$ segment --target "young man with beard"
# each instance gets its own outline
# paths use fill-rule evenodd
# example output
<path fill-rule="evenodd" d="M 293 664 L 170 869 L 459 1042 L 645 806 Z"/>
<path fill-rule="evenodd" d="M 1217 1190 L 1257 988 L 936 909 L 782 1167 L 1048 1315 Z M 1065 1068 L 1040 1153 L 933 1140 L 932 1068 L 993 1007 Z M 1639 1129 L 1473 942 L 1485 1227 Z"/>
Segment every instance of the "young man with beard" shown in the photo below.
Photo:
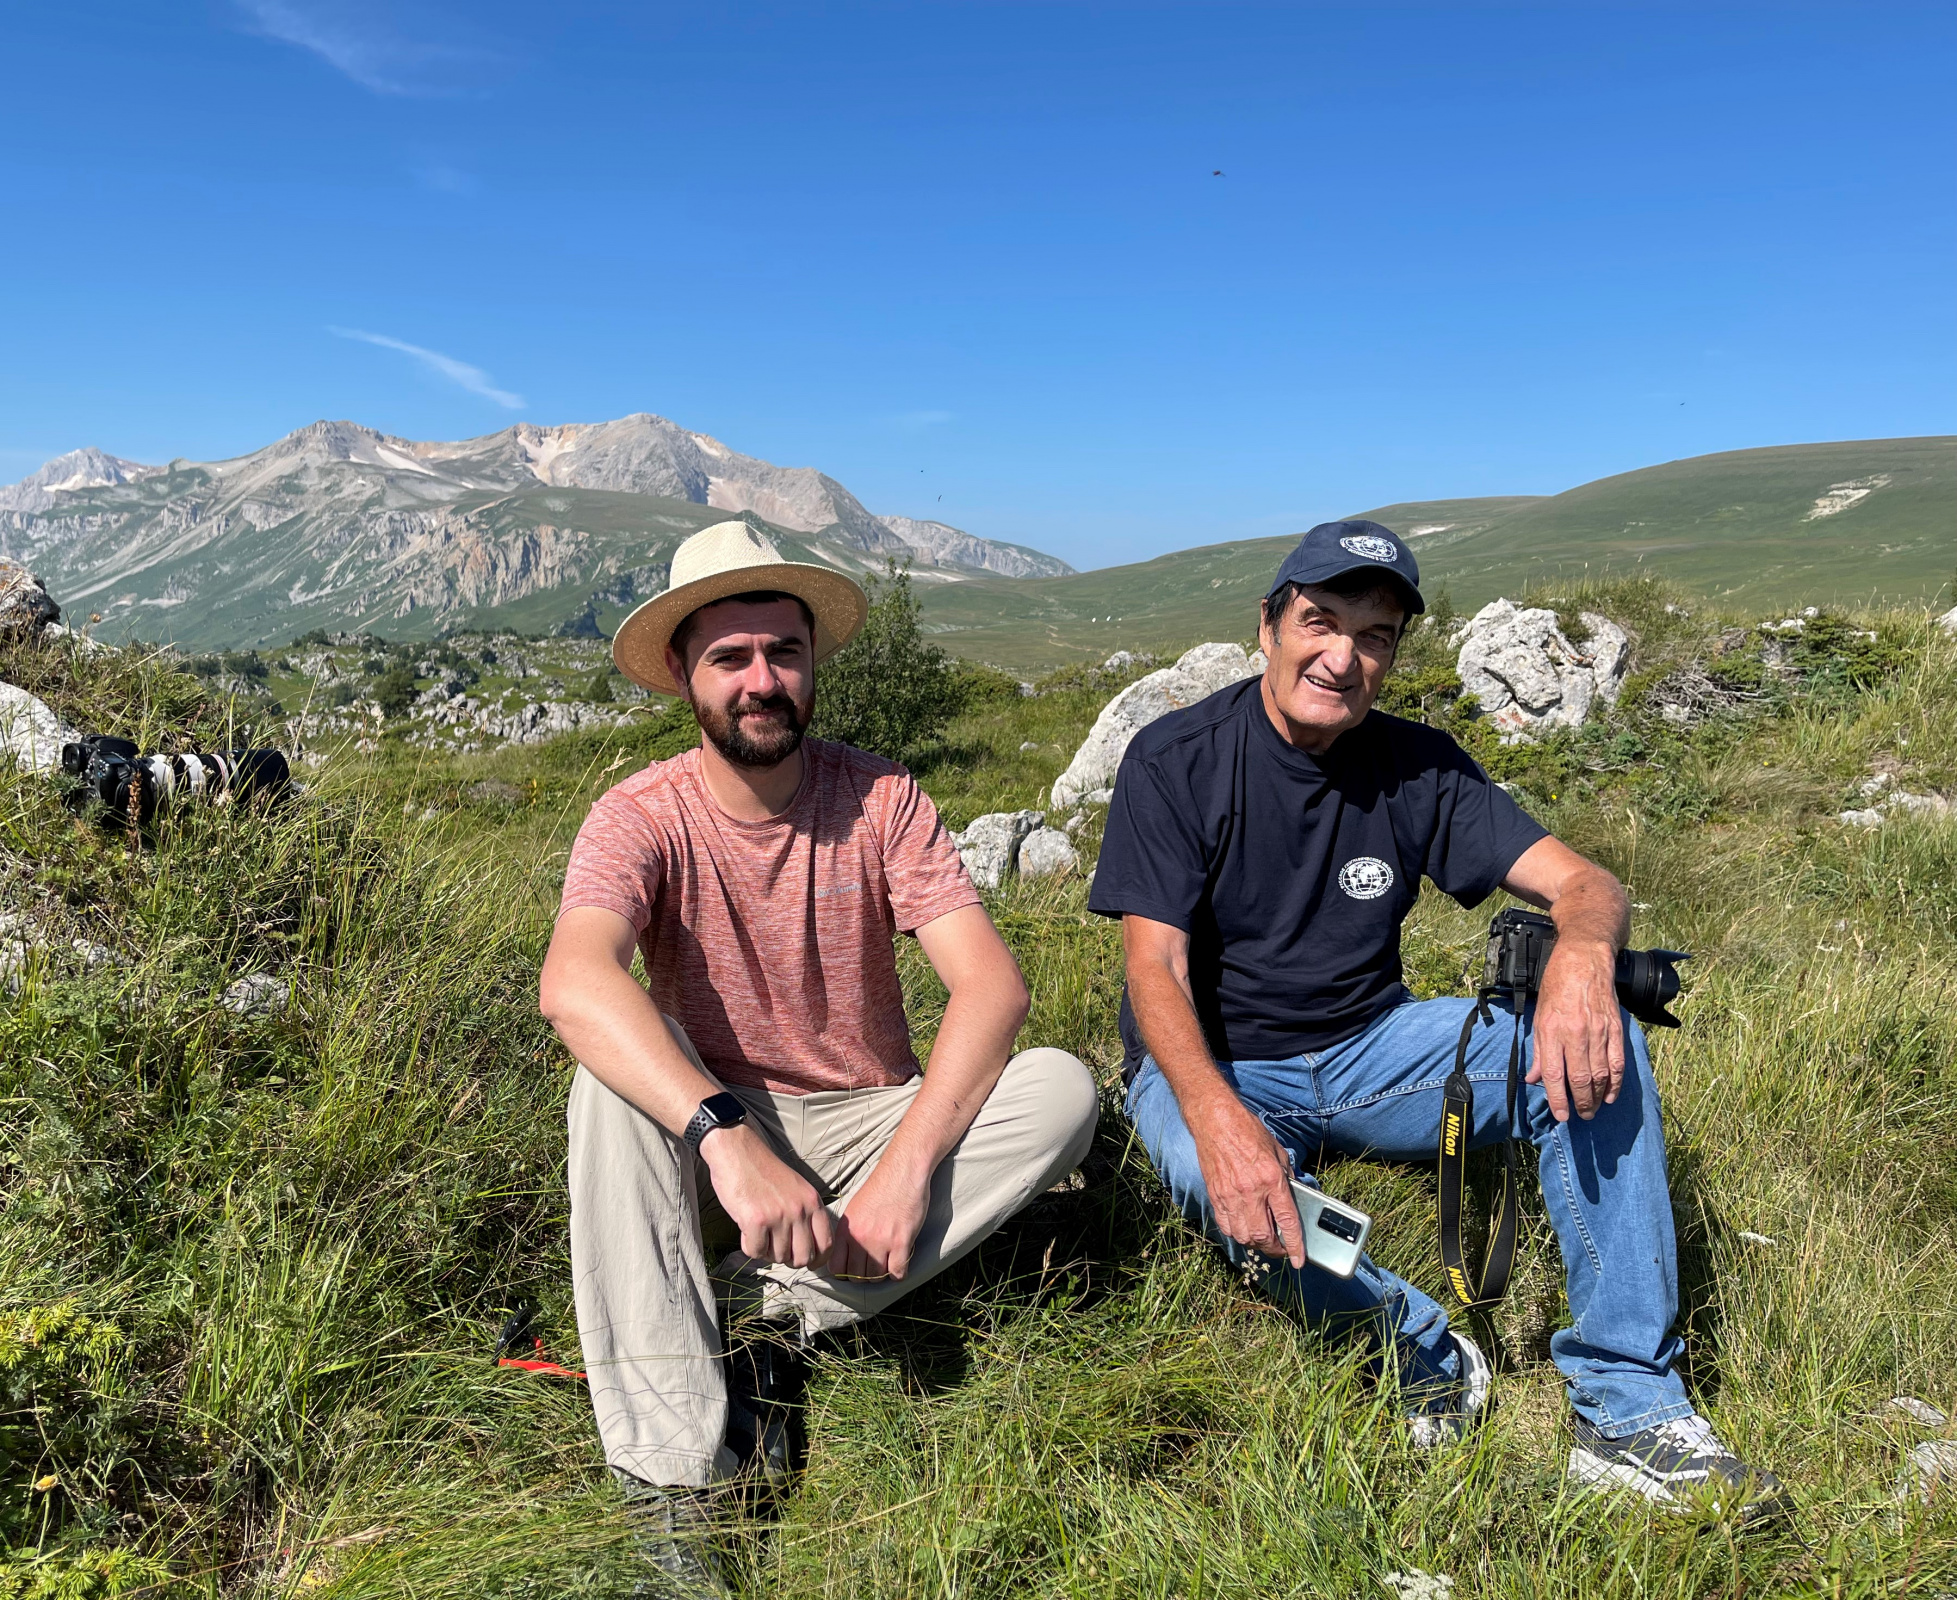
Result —
<path fill-rule="evenodd" d="M 1096 1121 L 1096 1088 L 1080 1061 L 1058 1049 L 1012 1050 L 1029 1001 L 1016 963 L 990 921 L 931 802 L 902 766 L 847 746 L 804 737 L 815 702 L 817 663 L 845 644 L 865 620 L 864 592 L 837 571 L 786 561 L 761 534 L 738 520 L 703 529 L 674 553 L 669 589 L 629 617 L 614 640 L 616 666 L 637 683 L 686 698 L 702 727 L 702 745 L 626 779 L 595 803 L 575 842 L 541 983 L 541 1008 L 580 1063 L 569 1100 L 571 1240 L 581 1347 L 607 1460 L 655 1526 L 661 1563 L 707 1582 L 684 1526 L 703 1516 L 709 1487 L 752 1466 L 770 1474 L 787 1467 L 780 1353 L 804 1337 L 870 1317 L 969 1251 L 1084 1156 Z M 897 933 L 914 934 L 949 993 L 924 1075 L 910 1047 L 893 945 Z M 746 1341 L 729 1368 L 719 1325 L 726 1311 L 784 1331 Z"/>
<path fill-rule="evenodd" d="M 1349 1281 L 1308 1266 L 1290 1183 L 1331 1154 L 1397 1161 L 1434 1159 L 1445 1084 L 1472 1000 L 1414 1000 L 1401 982 L 1400 933 L 1425 877 L 1467 907 L 1502 889 L 1551 913 L 1558 935 L 1532 1011 L 1522 1133 L 1539 1147 L 1542 1196 L 1562 1249 L 1573 1324 L 1550 1341 L 1573 1407 L 1570 1473 L 1585 1484 L 1626 1487 L 1671 1510 L 1711 1509 L 1745 1521 L 1777 1508 L 1779 1484 L 1735 1458 L 1696 1411 L 1678 1375 L 1676 1254 L 1658 1095 L 1641 1031 L 1616 1002 L 1613 962 L 1628 933 L 1628 900 L 1614 876 L 1546 834 L 1444 733 L 1373 710 L 1407 623 L 1424 608 L 1413 554 L 1384 526 L 1356 520 L 1314 527 L 1281 566 L 1261 608 L 1264 673 L 1151 724 L 1130 743 L 1119 773 L 1089 906 L 1124 921 L 1128 1114 L 1176 1202 L 1238 1262 L 1265 1261 L 1265 1290 L 1313 1319 L 1363 1325 L 1378 1339 L 1410 1402 L 1413 1440 L 1429 1447 L 1459 1436 L 1489 1398 L 1490 1364 L 1428 1295 L 1367 1259 Z M 1478 1148 L 1510 1137 L 1506 1104 L 1510 1028 L 1478 1027 L 1469 1038 Z"/>

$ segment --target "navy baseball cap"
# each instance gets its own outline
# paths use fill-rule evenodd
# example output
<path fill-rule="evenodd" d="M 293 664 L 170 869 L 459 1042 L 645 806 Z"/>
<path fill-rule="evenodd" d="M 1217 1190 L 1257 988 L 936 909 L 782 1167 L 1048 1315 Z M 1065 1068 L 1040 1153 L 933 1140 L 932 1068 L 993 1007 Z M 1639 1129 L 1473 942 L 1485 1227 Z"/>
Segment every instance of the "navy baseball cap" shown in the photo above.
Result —
<path fill-rule="evenodd" d="M 1309 530 L 1282 563 L 1267 593 L 1267 597 L 1289 582 L 1321 584 L 1347 573 L 1369 568 L 1380 573 L 1383 578 L 1400 580 L 1387 586 L 1401 591 L 1410 618 L 1426 610 L 1419 589 L 1419 570 L 1411 550 L 1400 537 L 1381 524 L 1363 519 L 1322 523 Z"/>

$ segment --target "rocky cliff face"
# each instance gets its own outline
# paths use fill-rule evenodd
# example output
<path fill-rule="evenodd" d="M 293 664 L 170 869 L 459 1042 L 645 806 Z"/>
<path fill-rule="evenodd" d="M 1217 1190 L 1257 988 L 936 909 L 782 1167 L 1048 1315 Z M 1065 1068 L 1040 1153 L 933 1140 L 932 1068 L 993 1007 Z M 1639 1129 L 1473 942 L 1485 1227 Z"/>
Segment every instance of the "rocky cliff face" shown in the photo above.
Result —
<path fill-rule="evenodd" d="M 79 612 L 100 612 L 110 635 L 164 637 L 196 645 L 268 643 L 317 626 L 359 629 L 410 618 L 404 633 L 433 632 L 447 623 L 523 608 L 509 623 L 526 628 L 598 629 L 663 584 L 667 556 L 681 538 L 728 513 L 764 520 L 798 555 L 854 571 L 878 571 L 888 557 L 910 561 L 922 573 L 951 580 L 978 569 L 1016 577 L 1069 569 L 1049 556 L 977 538 L 945 525 L 875 517 L 839 482 L 813 469 L 779 467 L 645 413 L 604 423 L 543 427 L 528 423 L 460 442 L 407 441 L 346 421 L 313 423 L 246 457 L 145 467 L 95 450 L 74 451 L 0 493 L 0 555 L 33 564 Z"/>
<path fill-rule="evenodd" d="M 939 565 L 977 569 L 1008 577 L 1042 577 L 1066 575 L 1074 570 L 1062 560 L 1026 547 L 982 539 L 940 522 L 885 514 L 880 520 L 920 557 L 928 556 Z"/>

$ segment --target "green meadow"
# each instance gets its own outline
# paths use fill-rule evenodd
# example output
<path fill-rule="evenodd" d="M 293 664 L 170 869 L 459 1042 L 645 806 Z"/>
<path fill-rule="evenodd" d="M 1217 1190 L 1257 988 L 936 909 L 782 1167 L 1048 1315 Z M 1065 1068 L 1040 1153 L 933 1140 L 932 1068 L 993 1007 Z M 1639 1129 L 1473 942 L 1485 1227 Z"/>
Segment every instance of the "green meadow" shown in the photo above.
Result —
<path fill-rule="evenodd" d="M 1459 696 L 1438 623 L 1411 635 L 1388 702 L 1455 728 L 1543 821 L 1631 886 L 1638 943 L 1690 950 L 1681 1031 L 1653 1036 L 1670 1140 L 1691 1389 L 1730 1443 L 1790 1485 L 1792 1518 L 1744 1535 L 1572 1490 L 1550 1334 L 1565 1313 L 1553 1240 L 1533 1210 L 1517 1286 L 1484 1329 L 1502 1368 L 1488 1424 L 1455 1448 L 1421 1455 L 1357 1356 L 1256 1299 L 1171 1212 L 1118 1116 L 1119 939 L 1072 881 L 1008 885 L 990 901 L 1035 996 L 1022 1040 L 1075 1050 L 1107 1086 L 1101 1129 L 1077 1190 L 1048 1197 L 893 1313 L 817 1351 L 806 1468 L 782 1497 L 730 1503 L 717 1541 L 737 1593 L 802 1597 L 1353 1597 L 1390 1595 L 1389 1574 L 1435 1573 L 1466 1597 L 1931 1596 L 1957 1591 L 1957 1486 L 1927 1499 L 1910 1490 L 1908 1452 L 1938 1435 L 1885 1404 L 1902 1394 L 1957 1411 L 1957 816 L 1901 815 L 1867 830 L 1836 821 L 1872 775 L 1916 794 L 1957 793 L 1957 640 L 1912 608 L 1819 614 L 1801 627 L 1646 579 L 1605 584 L 1564 577 L 1538 596 L 1561 611 L 1604 610 L 1634 632 L 1634 672 L 1615 712 L 1533 747 L 1495 746 Z M 653 702 L 619 728 L 475 755 L 323 745 L 291 804 L 179 811 L 139 842 L 68 812 L 54 781 L 0 772 L 0 902 L 31 925 L 0 1015 L 0 1598 L 626 1596 L 642 1578 L 579 1383 L 496 1366 L 494 1336 L 515 1304 L 533 1302 L 548 1356 L 578 1364 L 567 1254 L 563 1110 L 573 1065 L 537 1014 L 534 990 L 569 843 L 590 800 L 627 771 L 693 742 L 690 715 Z M 992 683 L 912 763 L 952 826 L 1000 807 L 1038 806 L 1114 684 L 1074 670 L 1025 699 Z M 167 657 L 0 644 L 0 677 L 45 697 L 69 723 L 168 749 L 277 736 Z M 1373 1213 L 1380 1258 L 1435 1289 L 1432 1169 L 1338 1165 L 1325 1184 Z M 1429 893 L 1408 926 L 1408 977 L 1422 994 L 1467 991 L 1493 903 L 1467 912 Z M 234 1012 L 220 996 L 251 972 L 291 981 L 283 1012 Z M 907 994 L 921 1052 L 944 997 L 910 945 Z M 1222 635 L 1191 620 L 1165 647 Z"/>

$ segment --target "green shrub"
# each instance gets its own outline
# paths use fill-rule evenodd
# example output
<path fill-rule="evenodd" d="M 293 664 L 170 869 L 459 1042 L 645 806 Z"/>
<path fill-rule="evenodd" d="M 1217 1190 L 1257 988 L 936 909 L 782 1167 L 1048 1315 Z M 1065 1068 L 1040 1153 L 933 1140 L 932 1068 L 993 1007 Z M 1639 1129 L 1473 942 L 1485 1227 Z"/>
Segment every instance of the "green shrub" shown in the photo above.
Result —
<path fill-rule="evenodd" d="M 980 663 L 960 662 L 954 667 L 963 710 L 975 710 L 981 707 L 1014 705 L 1023 697 L 1019 680 L 1001 669 Z"/>
<path fill-rule="evenodd" d="M 611 703 L 615 699 L 611 684 L 612 673 L 607 669 L 601 669 L 593 674 L 583 693 L 583 698 L 589 702 L 602 704 Z"/>
<path fill-rule="evenodd" d="M 412 702 L 416 692 L 415 681 L 410 668 L 404 665 L 396 665 L 387 669 L 374 680 L 371 691 L 372 698 L 388 716 L 403 714 Z"/>
<path fill-rule="evenodd" d="M 867 583 L 871 601 L 867 619 L 856 639 L 819 669 L 814 733 L 899 760 L 908 760 L 937 737 L 963 706 L 962 679 L 945 651 L 923 639 L 919 626 L 919 606 L 907 571 L 891 561 L 882 580 Z"/>

